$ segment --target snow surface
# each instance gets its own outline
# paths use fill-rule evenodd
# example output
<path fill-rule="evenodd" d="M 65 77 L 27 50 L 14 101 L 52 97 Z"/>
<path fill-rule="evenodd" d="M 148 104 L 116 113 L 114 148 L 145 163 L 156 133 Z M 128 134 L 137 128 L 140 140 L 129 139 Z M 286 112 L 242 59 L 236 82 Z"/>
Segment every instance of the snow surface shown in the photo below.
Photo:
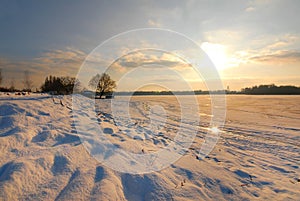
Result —
<path fill-rule="evenodd" d="M 175 137 L 180 121 L 180 113 L 182 109 L 175 98 L 171 96 L 149 97 L 132 97 L 130 103 L 130 113 L 131 119 L 127 121 L 116 121 L 117 117 L 113 117 L 110 107 L 111 100 L 96 100 L 96 113 L 92 116 L 84 111 L 75 115 L 72 112 L 72 103 L 71 96 L 53 96 L 41 94 L 34 94 L 24 96 L 2 93 L 0 99 L 0 200 L 186 200 L 300 200 L 300 96 L 255 96 L 233 95 L 227 96 L 227 112 L 226 123 L 221 133 L 220 139 L 211 153 L 203 159 L 197 160 L 197 154 L 205 138 L 211 117 L 210 96 L 197 96 L 199 104 L 200 125 L 196 125 L 191 122 L 184 126 L 197 127 L 198 132 L 190 148 L 186 150 L 181 158 L 163 170 L 147 174 L 132 174 L 116 171 L 99 162 L 89 154 L 78 137 L 83 134 L 76 131 L 76 125 L 81 115 L 96 121 L 103 130 L 103 134 L 112 144 L 128 152 L 139 154 L 149 154 L 169 145 Z M 106 157 L 113 157 L 114 152 Z M 157 110 L 162 115 L 156 115 Z M 81 97 L 83 101 L 89 99 Z"/>

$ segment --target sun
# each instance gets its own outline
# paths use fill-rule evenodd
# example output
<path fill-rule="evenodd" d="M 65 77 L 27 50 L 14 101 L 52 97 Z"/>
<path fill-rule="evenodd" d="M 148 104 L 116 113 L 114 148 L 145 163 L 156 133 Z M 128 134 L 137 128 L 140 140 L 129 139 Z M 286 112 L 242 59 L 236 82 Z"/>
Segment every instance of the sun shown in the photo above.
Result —
<path fill-rule="evenodd" d="M 203 50 L 209 57 L 217 69 L 217 70 L 221 71 L 228 67 L 228 58 L 226 54 L 226 47 L 223 45 L 214 43 L 204 42 L 200 45 Z"/>

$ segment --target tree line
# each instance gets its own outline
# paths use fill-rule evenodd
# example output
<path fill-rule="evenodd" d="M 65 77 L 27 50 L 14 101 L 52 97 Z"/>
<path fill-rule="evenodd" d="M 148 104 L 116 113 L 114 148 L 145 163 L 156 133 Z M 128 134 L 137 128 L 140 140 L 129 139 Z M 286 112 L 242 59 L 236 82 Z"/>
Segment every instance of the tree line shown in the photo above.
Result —
<path fill-rule="evenodd" d="M 300 95 L 300 87 L 292 86 L 291 85 L 285 86 L 277 86 L 274 84 L 267 85 L 261 85 L 243 88 L 239 91 L 222 90 L 212 91 L 204 91 L 200 90 L 192 91 L 178 91 L 174 92 L 170 91 L 146 91 L 124 92 L 114 92 L 115 95 L 156 95 L 187 95 L 216 94 L 238 94 L 261 95 L 293 95 L 297 94 Z M 43 92 L 57 94 L 70 94 L 74 92 L 77 93 L 87 90 L 81 83 L 79 80 L 74 77 L 64 76 L 58 77 L 50 75 L 46 77 L 44 82 L 40 88 L 39 92 Z M 96 92 L 95 95 L 100 97 L 101 99 L 103 95 L 110 95 L 116 87 L 116 83 L 106 72 L 101 74 L 97 74 L 91 78 L 88 84 Z M 1 86 L 3 79 L 2 71 L 0 68 L 0 91 L 4 92 L 23 91 L 31 92 L 33 84 L 28 71 L 24 71 L 24 77 L 22 83 L 24 84 L 24 88 L 20 90 L 15 89 L 13 81 L 9 88 L 3 87 Z"/>
<path fill-rule="evenodd" d="M 38 92 L 57 94 L 65 94 L 65 95 L 73 93 L 78 93 L 82 92 L 87 89 L 83 86 L 79 80 L 74 77 L 66 76 L 56 77 L 58 76 L 49 75 L 45 79 L 40 88 L 35 90 Z M 110 76 L 105 73 L 97 74 L 90 79 L 88 85 L 96 91 L 96 95 L 100 96 L 100 98 L 104 95 L 112 94 L 113 90 L 116 88 L 116 84 L 114 80 L 112 80 Z M 21 90 L 15 88 L 13 80 L 11 82 L 11 87 L 3 87 L 2 84 L 3 78 L 2 74 L 2 70 L 0 67 L 0 91 L 5 92 L 15 92 L 20 91 L 31 92 L 33 86 L 33 82 L 28 71 L 24 71 L 24 77 L 22 83 L 24 84 L 24 88 Z"/>
<path fill-rule="evenodd" d="M 77 78 L 67 76 L 65 77 L 58 77 L 50 75 L 46 77 L 44 82 L 41 87 L 41 92 L 49 92 L 55 94 L 70 94 L 72 93 L 76 83 L 79 82 L 75 79 Z"/>
<path fill-rule="evenodd" d="M 78 93 L 82 92 L 87 89 L 81 84 L 79 80 L 73 77 L 57 77 L 50 75 L 51 76 L 47 76 L 44 82 L 41 87 L 41 91 L 56 94 L 65 94 Z M 94 88 L 96 95 L 99 95 L 101 99 L 103 95 L 107 95 L 109 93 L 111 94 L 116 86 L 115 81 L 111 79 L 111 78 L 108 74 L 104 73 L 102 74 L 97 74 L 93 77 L 90 79 L 89 84 L 90 87 Z"/>
<path fill-rule="evenodd" d="M 268 85 L 262 85 L 250 87 L 244 88 L 241 91 L 242 94 L 257 95 L 298 95 L 296 94 L 300 95 L 300 87 L 293 86 L 287 85 L 289 86 L 276 86 L 275 84 L 272 84 Z"/>
<path fill-rule="evenodd" d="M 147 95 L 197 95 L 218 94 L 236 94 L 257 95 L 300 95 L 300 87 L 288 85 L 289 86 L 277 86 L 274 84 L 270 84 L 268 85 L 262 85 L 243 88 L 239 91 L 222 90 L 206 91 L 208 90 L 202 91 L 203 90 L 187 91 L 146 91 L 124 92 L 116 92 L 113 94 L 120 96 L 125 96 L 132 95 L 136 96 Z"/>
<path fill-rule="evenodd" d="M 0 71 L 0 91 L 7 92 L 22 91 L 27 92 L 31 92 L 33 86 L 33 82 L 30 77 L 29 71 L 24 71 L 24 76 L 22 82 L 24 86 L 22 90 L 18 89 L 15 88 L 15 84 L 14 79 L 11 79 L 10 82 L 10 87 L 6 87 L 2 86 L 3 79 L 2 70 L 1 68 Z"/>
<path fill-rule="evenodd" d="M 74 92 L 78 93 L 82 92 L 87 89 L 83 86 L 79 80 L 73 77 L 56 77 L 51 75 L 45 78 L 45 80 L 41 87 L 41 91 L 44 92 L 50 92 L 54 94 L 70 94 Z M 100 96 L 101 99 L 103 95 L 111 94 L 114 88 L 116 88 L 116 84 L 114 80 L 112 80 L 110 76 L 106 73 L 102 73 L 101 75 L 97 74 L 93 77 L 90 79 L 89 84 L 90 87 L 94 88 L 96 94 Z"/>

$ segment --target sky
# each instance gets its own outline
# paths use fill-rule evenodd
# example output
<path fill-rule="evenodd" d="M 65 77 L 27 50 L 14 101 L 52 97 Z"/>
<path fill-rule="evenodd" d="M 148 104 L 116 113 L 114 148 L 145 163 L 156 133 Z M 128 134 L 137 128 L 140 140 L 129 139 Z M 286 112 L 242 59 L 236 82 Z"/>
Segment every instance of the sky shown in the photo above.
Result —
<path fill-rule="evenodd" d="M 1 85 L 6 86 L 14 85 L 21 89 L 25 70 L 30 73 L 34 89 L 40 87 L 46 76 L 50 75 L 61 76 L 77 76 L 85 60 L 101 43 L 118 34 L 135 29 L 150 28 L 159 28 L 177 32 L 195 42 L 208 56 L 218 71 L 223 86 L 235 90 L 245 87 L 261 84 L 294 85 L 300 86 L 300 0 L 226 0 L 222 1 L 212 0 L 175 0 L 171 1 L 145 0 L 101 0 L 97 1 L 69 0 L 52 1 L 25 0 L 0 0 L 0 68 L 2 69 L 3 81 Z M 172 53 L 160 54 L 141 50 L 138 54 L 124 54 L 122 58 L 110 66 L 112 76 L 121 81 L 117 90 L 134 90 L 150 83 L 183 90 L 181 82 L 177 79 L 185 81 L 194 89 L 203 89 L 205 80 L 184 62 L 177 62 L 174 68 L 174 61 L 180 58 Z M 132 63 L 123 60 L 133 59 L 129 57 L 134 55 L 135 67 L 133 71 Z M 146 48 L 154 45 L 145 42 L 141 48 Z M 174 39 L 173 44 L 177 45 L 178 41 Z M 118 75 L 112 73 L 119 69 Z M 145 64 L 153 64 L 145 68 Z M 189 51 L 188 47 L 185 52 Z"/>

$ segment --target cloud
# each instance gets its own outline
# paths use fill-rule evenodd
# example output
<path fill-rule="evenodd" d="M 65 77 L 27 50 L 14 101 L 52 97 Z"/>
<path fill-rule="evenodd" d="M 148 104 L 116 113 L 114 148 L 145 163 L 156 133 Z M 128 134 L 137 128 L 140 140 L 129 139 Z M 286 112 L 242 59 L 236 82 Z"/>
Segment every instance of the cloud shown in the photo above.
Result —
<path fill-rule="evenodd" d="M 49 75 L 62 76 L 76 76 L 77 72 L 85 58 L 87 54 L 77 49 L 68 47 L 64 49 L 52 50 L 45 52 L 37 57 L 30 59 L 23 60 L 19 60 L 14 58 L 0 58 L 0 66 L 3 70 L 3 74 L 6 85 L 10 84 L 10 80 L 16 80 L 15 86 L 22 89 L 22 83 L 23 75 L 24 71 L 28 71 L 35 87 L 39 87 L 43 81 L 45 77 Z"/>
<path fill-rule="evenodd" d="M 253 0 L 249 2 L 248 5 L 248 6 L 245 10 L 246 12 L 250 12 L 255 11 L 258 7 L 262 7 L 270 3 L 270 0 Z"/>
<path fill-rule="evenodd" d="M 226 55 L 227 67 L 238 67 L 246 63 L 250 64 L 255 65 L 259 63 L 268 65 L 285 64 L 296 63 L 299 61 L 298 54 L 298 49 L 300 42 L 299 36 L 294 34 L 288 33 L 277 35 L 267 35 L 255 37 L 251 40 L 247 41 L 243 43 L 243 38 L 247 38 L 247 33 L 241 32 L 241 33 L 228 30 L 221 30 L 214 33 L 206 32 L 206 38 L 210 41 L 223 41 L 220 43 L 216 43 L 223 45 L 226 49 Z M 214 55 L 218 53 L 214 48 L 212 52 Z M 207 44 L 216 44 L 211 42 L 210 42 Z"/>
<path fill-rule="evenodd" d="M 285 63 L 285 64 L 290 63 L 300 62 L 300 52 L 298 51 L 284 50 L 286 51 L 278 51 L 274 53 L 270 54 L 267 54 L 250 57 L 248 60 L 251 62 L 264 63 L 272 64 Z"/>
<path fill-rule="evenodd" d="M 182 58 L 176 54 L 171 52 L 166 52 L 158 50 L 154 50 L 141 50 L 129 53 L 130 54 L 125 55 L 114 62 L 109 68 L 108 72 L 112 77 L 116 81 L 122 80 L 123 84 L 118 83 L 118 90 L 123 90 L 136 89 L 133 87 L 137 85 L 141 86 L 145 83 L 159 83 L 174 87 L 183 90 L 187 83 L 191 84 L 191 82 L 198 82 L 202 81 L 201 77 L 195 70 L 192 65 L 188 63 Z"/>
<path fill-rule="evenodd" d="M 78 70 L 78 64 L 79 64 L 83 61 L 86 56 L 87 55 L 83 52 L 79 50 L 70 48 L 66 48 L 65 50 L 51 50 L 41 55 L 40 57 L 34 58 L 32 62 L 38 65 L 41 65 L 45 67 L 68 68 L 77 68 Z"/>
<path fill-rule="evenodd" d="M 149 19 L 148 21 L 148 25 L 152 27 L 159 27 L 157 28 L 162 27 L 162 24 L 160 23 L 156 20 Z"/>
<path fill-rule="evenodd" d="M 248 7 L 244 10 L 247 12 L 251 12 L 255 10 L 255 8 L 251 6 L 249 7 Z"/>
<path fill-rule="evenodd" d="M 154 68 L 160 68 L 164 67 L 171 68 L 185 68 L 190 65 L 176 55 L 171 53 L 168 53 L 156 50 L 140 50 L 142 51 L 138 51 L 130 53 L 120 58 L 110 67 L 115 68 L 116 68 L 122 71 L 126 68 L 128 69 L 142 66 Z"/>

